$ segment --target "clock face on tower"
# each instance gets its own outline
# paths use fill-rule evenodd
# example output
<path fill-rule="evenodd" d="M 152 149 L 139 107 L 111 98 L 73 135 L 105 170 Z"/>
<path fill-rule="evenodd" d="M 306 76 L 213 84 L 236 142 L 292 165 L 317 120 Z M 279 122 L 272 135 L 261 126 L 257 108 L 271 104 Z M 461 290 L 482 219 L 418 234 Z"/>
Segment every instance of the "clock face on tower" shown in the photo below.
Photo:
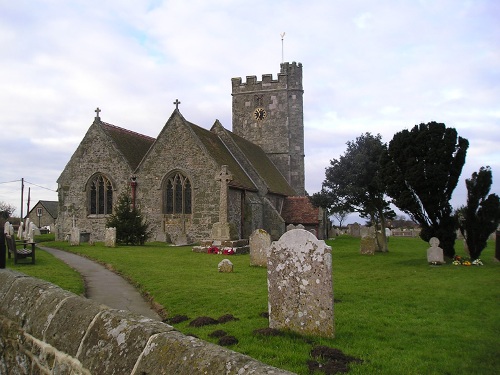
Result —
<path fill-rule="evenodd" d="M 266 111 L 262 108 L 256 108 L 253 113 L 253 115 L 254 119 L 259 121 L 264 120 L 267 115 Z"/>

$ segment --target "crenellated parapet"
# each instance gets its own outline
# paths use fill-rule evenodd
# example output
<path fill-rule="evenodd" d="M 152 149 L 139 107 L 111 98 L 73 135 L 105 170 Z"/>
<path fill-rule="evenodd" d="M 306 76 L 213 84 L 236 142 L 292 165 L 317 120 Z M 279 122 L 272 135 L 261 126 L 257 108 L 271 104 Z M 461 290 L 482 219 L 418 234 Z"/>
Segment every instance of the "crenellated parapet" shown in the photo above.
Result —
<path fill-rule="evenodd" d="M 294 62 L 290 63 L 286 62 L 281 64 L 281 69 L 277 76 L 277 79 L 273 79 L 273 74 L 263 74 L 260 82 L 255 75 L 247 76 L 245 82 L 243 82 L 241 77 L 231 78 L 232 85 L 232 94 L 245 93 L 250 93 L 254 91 L 289 90 L 297 89 L 298 90 L 302 90 L 302 64 Z"/>

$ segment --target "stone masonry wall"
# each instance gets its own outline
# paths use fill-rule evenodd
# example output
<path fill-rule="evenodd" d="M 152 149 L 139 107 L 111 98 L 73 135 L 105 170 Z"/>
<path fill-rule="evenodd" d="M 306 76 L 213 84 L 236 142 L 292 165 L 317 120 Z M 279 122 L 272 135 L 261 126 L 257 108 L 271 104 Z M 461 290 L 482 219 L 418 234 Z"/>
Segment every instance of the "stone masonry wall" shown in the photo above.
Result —
<path fill-rule="evenodd" d="M 0 270 L 0 374 L 40 374 L 81 375 L 132 374 L 136 375 L 187 374 L 264 374 L 283 375 L 291 373 L 261 363 L 249 357 L 177 332 L 171 326 L 142 316 L 119 310 L 114 310 L 63 290 L 53 284 L 10 270 Z"/>

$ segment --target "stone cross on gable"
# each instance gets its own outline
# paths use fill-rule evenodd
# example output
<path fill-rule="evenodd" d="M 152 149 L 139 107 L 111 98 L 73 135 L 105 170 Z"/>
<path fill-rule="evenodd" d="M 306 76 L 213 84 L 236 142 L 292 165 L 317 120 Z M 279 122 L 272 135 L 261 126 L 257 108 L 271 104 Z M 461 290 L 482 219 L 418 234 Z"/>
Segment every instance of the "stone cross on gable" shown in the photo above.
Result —
<path fill-rule="evenodd" d="M 176 110 L 178 110 L 178 105 L 182 103 L 180 102 L 177 98 L 175 102 L 172 103 L 176 105 Z"/>
<path fill-rule="evenodd" d="M 99 115 L 101 111 L 98 106 L 95 111 L 96 113 L 96 119 L 100 119 L 100 115 Z"/>
<path fill-rule="evenodd" d="M 232 175 L 228 171 L 228 166 L 222 164 L 221 171 L 216 174 L 215 179 L 220 182 L 220 196 L 219 219 L 219 223 L 227 223 L 228 199 L 228 182 L 232 180 Z"/>

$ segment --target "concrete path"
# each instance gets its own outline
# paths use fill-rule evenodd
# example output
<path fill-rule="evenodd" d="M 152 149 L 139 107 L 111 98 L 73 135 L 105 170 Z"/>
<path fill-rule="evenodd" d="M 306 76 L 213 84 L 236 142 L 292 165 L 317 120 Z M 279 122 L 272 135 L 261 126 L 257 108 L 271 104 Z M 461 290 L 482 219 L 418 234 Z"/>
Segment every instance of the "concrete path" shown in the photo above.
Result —
<path fill-rule="evenodd" d="M 61 260 L 81 274 L 85 281 L 86 297 L 100 303 L 108 306 L 114 309 L 127 310 L 137 313 L 156 320 L 161 320 L 160 316 L 152 309 L 149 304 L 135 288 L 124 279 L 98 263 L 72 253 L 45 247 L 39 248 L 53 255 Z"/>

